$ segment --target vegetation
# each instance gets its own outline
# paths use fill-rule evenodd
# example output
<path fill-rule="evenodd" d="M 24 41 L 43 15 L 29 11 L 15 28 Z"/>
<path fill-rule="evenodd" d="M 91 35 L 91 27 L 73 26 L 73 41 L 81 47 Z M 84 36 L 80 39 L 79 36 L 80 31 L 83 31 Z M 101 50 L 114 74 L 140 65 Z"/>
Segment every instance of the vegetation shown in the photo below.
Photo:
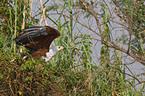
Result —
<path fill-rule="evenodd" d="M 54 0 L 45 0 L 45 2 L 40 1 L 26 0 L 0 0 L 0 21 L 1 19 L 0 28 L 1 28 L 0 33 L 0 96 L 13 96 L 17 95 L 28 96 L 33 95 L 31 96 L 64 95 L 68 95 L 72 96 L 76 95 L 91 96 L 89 95 L 96 96 L 143 96 L 145 90 L 144 77 L 145 73 L 139 74 L 134 74 L 131 69 L 129 69 L 127 65 L 138 61 L 140 65 L 145 65 L 145 50 L 144 46 L 145 42 L 145 31 L 144 27 L 145 21 L 145 9 L 143 0 L 124 0 L 126 1 L 118 0 L 113 0 L 109 1 L 99 0 L 92 1 L 80 0 L 75 1 L 71 0 L 62 0 L 58 1 Z M 22 59 L 20 50 L 27 51 L 24 47 L 16 46 L 14 39 L 19 35 L 22 29 L 27 28 L 31 26 L 35 26 L 38 25 L 46 25 L 53 26 L 61 32 L 61 37 L 55 40 L 55 42 L 51 45 L 61 45 L 65 47 L 65 49 L 57 54 L 53 59 L 48 62 L 44 62 L 42 59 L 38 60 L 31 58 L 31 60 L 26 59 Z M 11 62 L 12 59 L 16 59 L 15 61 Z M 127 73 L 126 70 L 129 70 L 130 73 Z"/>

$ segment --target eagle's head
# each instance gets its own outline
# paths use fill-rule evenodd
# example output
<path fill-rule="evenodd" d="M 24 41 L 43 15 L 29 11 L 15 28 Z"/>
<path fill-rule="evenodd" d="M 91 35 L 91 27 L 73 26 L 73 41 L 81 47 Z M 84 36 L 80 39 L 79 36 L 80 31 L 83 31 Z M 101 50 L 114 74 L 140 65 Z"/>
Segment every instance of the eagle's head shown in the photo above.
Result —
<path fill-rule="evenodd" d="M 62 46 L 56 46 L 51 48 L 50 47 L 49 52 L 46 53 L 46 57 L 42 56 L 42 59 L 45 59 L 45 62 L 49 61 L 51 58 L 57 54 L 57 52 L 65 48 Z"/>

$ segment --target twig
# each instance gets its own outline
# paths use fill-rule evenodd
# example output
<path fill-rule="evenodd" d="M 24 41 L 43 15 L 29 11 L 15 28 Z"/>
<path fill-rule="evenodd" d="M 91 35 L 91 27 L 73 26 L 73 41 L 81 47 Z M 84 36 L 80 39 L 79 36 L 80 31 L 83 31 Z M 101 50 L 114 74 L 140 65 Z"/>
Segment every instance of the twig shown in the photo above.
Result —
<path fill-rule="evenodd" d="M 46 7 L 43 6 L 42 1 L 43 0 L 40 0 L 41 7 L 43 12 L 42 17 L 41 15 L 40 26 L 42 24 L 43 18 L 44 16 L 45 25 L 48 26 L 46 19 L 45 12 Z"/>

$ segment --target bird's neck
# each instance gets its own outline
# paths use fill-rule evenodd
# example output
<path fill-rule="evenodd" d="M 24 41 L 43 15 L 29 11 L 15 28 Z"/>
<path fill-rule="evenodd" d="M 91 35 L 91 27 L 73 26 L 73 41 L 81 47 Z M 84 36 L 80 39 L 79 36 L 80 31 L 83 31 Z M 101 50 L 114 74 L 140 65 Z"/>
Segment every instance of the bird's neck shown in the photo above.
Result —
<path fill-rule="evenodd" d="M 49 52 L 46 52 L 46 57 L 42 56 L 42 59 L 45 59 L 45 62 L 49 61 L 52 57 L 56 55 L 57 51 L 55 51 L 51 48 L 50 47 Z"/>

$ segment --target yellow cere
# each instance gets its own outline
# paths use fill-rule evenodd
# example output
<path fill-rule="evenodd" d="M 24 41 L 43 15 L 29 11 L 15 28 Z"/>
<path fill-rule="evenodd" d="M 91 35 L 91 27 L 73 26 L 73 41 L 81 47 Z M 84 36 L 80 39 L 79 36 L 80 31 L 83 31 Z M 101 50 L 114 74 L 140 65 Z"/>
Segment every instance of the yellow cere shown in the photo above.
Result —
<path fill-rule="evenodd" d="M 60 50 L 64 49 L 64 47 L 60 46 L 59 48 Z"/>

